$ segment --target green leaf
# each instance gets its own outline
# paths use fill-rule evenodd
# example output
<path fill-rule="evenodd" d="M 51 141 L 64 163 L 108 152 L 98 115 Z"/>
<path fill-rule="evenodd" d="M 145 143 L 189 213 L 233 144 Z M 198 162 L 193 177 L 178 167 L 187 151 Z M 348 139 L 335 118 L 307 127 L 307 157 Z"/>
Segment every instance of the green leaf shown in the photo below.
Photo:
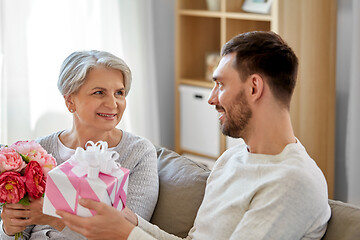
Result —
<path fill-rule="evenodd" d="M 24 161 L 27 163 L 29 163 L 30 159 L 29 160 L 28 156 L 24 155 L 20 153 L 19 153 L 23 160 Z"/>
<path fill-rule="evenodd" d="M 28 195 L 26 195 L 18 202 L 21 204 L 25 206 L 29 205 L 30 203 Z"/>

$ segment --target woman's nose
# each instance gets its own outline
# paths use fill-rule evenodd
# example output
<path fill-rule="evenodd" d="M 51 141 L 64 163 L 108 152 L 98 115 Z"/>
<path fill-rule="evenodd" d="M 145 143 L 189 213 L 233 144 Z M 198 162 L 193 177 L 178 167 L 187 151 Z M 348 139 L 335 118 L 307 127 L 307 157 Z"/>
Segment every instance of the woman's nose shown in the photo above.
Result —
<path fill-rule="evenodd" d="M 115 96 L 107 96 L 105 103 L 106 106 L 110 108 L 116 108 L 117 106 L 117 100 Z"/>

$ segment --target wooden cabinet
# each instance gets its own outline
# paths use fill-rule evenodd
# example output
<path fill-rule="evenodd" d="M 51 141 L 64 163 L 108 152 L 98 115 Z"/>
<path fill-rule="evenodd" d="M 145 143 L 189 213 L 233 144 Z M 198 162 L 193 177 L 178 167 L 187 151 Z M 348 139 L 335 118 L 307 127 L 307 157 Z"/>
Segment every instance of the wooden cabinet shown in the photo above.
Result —
<path fill-rule="evenodd" d="M 324 173 L 329 185 L 329 197 L 333 197 L 334 177 L 334 150 L 335 116 L 335 74 L 336 30 L 336 0 L 273 0 L 270 14 L 261 14 L 249 13 L 242 10 L 243 0 L 220 0 L 220 11 L 211 11 L 207 9 L 206 0 L 177 0 L 176 13 L 176 56 L 175 111 L 176 117 L 175 150 L 180 153 L 189 152 L 181 147 L 180 110 L 181 106 L 179 89 L 180 85 L 186 85 L 207 88 L 213 88 L 213 82 L 206 80 L 205 75 L 206 68 L 205 57 L 208 53 L 220 52 L 222 46 L 230 39 L 237 34 L 248 31 L 259 30 L 273 31 L 281 35 L 295 51 L 300 61 L 298 79 L 291 105 L 291 115 L 295 133 L 310 155 L 317 163 Z M 219 138 L 212 141 L 219 141 L 219 155 L 227 149 L 226 138 L 221 133 Z M 195 151 L 190 153 L 206 156 Z M 207 119 L 201 119 L 205 123 Z"/>

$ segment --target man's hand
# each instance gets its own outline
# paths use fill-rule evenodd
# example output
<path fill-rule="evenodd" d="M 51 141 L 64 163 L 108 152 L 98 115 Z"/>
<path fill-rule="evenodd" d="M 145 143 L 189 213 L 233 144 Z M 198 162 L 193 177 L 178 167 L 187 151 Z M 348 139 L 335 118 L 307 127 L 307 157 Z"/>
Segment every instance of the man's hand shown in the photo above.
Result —
<path fill-rule="evenodd" d="M 103 239 L 127 239 L 129 235 L 135 226 L 133 224 L 126 220 L 122 213 L 116 209 L 106 204 L 101 202 L 97 202 L 89 199 L 80 199 L 79 203 L 86 208 L 96 211 L 96 215 L 91 217 L 82 217 L 71 214 L 67 212 L 59 210 L 55 212 L 62 217 L 65 223 L 70 229 L 83 235 L 87 238 L 92 240 Z M 128 209 L 126 215 L 130 213 Z"/>
<path fill-rule="evenodd" d="M 3 228 L 6 234 L 10 236 L 16 235 L 15 234 L 15 233 L 24 231 L 26 227 L 26 226 L 31 225 L 29 218 L 30 216 L 30 211 L 29 206 L 25 206 L 21 204 L 17 203 L 18 204 L 5 204 L 3 207 L 2 214 L 1 212 L 1 217 L 3 221 Z"/>

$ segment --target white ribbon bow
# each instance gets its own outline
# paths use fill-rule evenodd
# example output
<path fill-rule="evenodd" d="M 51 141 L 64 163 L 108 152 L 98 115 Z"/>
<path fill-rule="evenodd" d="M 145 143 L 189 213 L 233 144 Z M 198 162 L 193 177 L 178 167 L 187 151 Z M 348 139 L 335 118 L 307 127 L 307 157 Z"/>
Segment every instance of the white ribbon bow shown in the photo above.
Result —
<path fill-rule="evenodd" d="M 74 166 L 72 172 L 79 177 L 81 177 L 87 174 L 87 178 L 97 178 L 100 172 L 107 174 L 110 174 L 114 169 L 118 169 L 120 166 L 120 164 L 115 162 L 119 157 L 119 154 L 115 151 L 109 151 L 107 142 L 103 141 L 99 141 L 96 143 L 89 141 L 85 144 L 85 150 L 79 146 L 76 150 L 73 159 L 72 157 L 72 162 Z"/>

